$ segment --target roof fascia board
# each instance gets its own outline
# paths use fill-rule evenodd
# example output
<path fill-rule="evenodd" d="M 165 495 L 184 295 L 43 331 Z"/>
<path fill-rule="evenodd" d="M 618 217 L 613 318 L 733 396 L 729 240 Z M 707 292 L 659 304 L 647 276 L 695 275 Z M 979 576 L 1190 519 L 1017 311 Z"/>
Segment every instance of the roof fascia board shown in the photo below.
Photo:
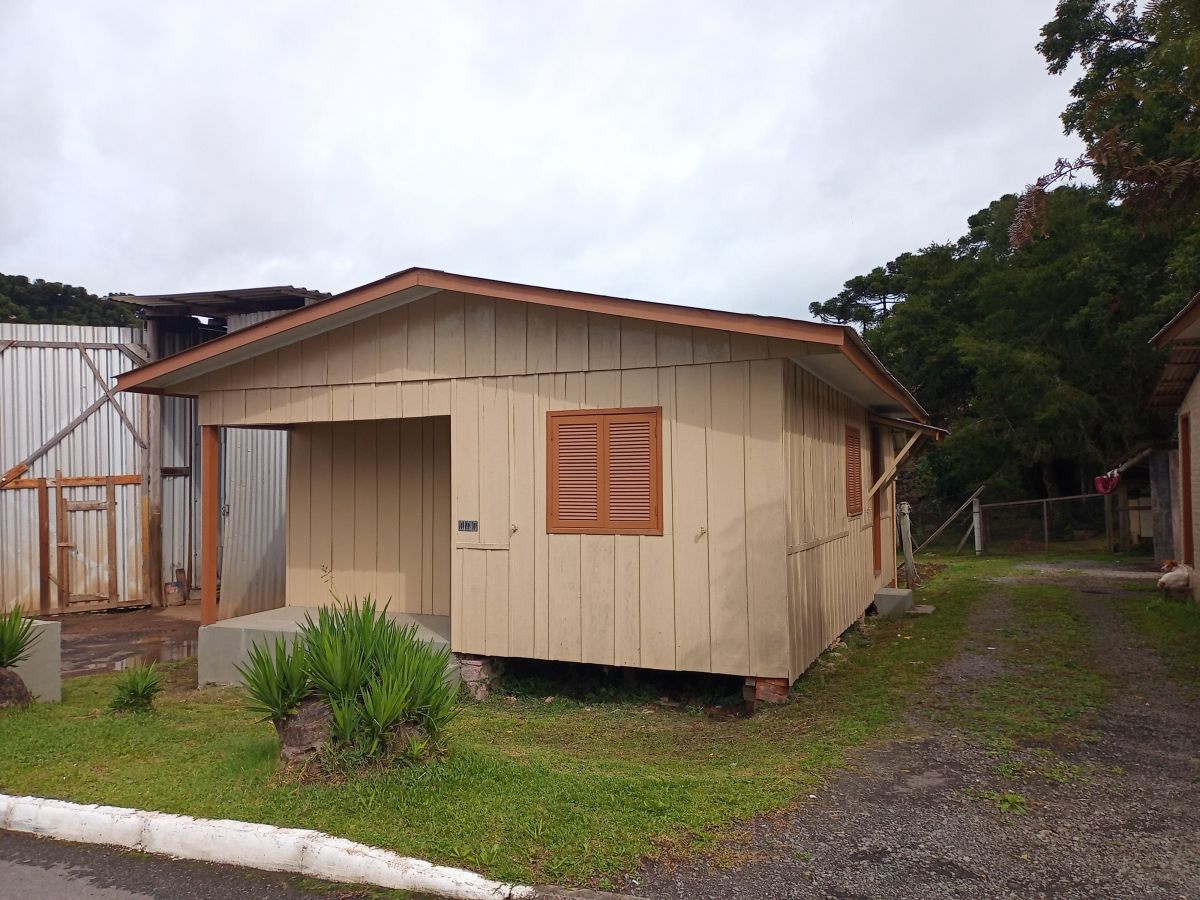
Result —
<path fill-rule="evenodd" d="M 186 350 L 117 376 L 117 390 L 138 392 L 150 387 L 165 388 L 312 335 L 392 309 L 374 302 L 392 295 L 404 295 L 394 303 L 395 307 L 441 290 L 463 292 L 510 300 L 646 320 L 745 333 L 835 347 L 877 387 L 900 404 L 918 420 L 927 420 L 927 414 L 871 353 L 858 345 L 862 341 L 850 327 L 735 313 L 530 286 L 415 268 L 397 273 Z M 283 339 L 252 348 L 251 344 L 286 335 Z"/>
<path fill-rule="evenodd" d="M 1150 341 L 1156 347 L 1161 349 L 1167 346 L 1184 331 L 1200 319 L 1200 294 L 1196 294 Z"/>
<path fill-rule="evenodd" d="M 925 423 L 928 419 L 928 414 L 916 401 L 912 396 L 890 373 L 885 375 L 877 361 L 854 341 L 850 340 L 842 344 L 841 349 L 844 356 L 878 388 L 895 400 L 917 420 Z"/>
<path fill-rule="evenodd" d="M 220 368 L 312 336 L 333 327 L 328 319 L 336 316 L 336 326 L 349 324 L 437 292 L 434 288 L 421 289 L 412 278 L 385 288 L 384 282 L 376 282 L 324 301 L 293 310 L 272 318 L 118 375 L 117 389 L 144 393 L 143 386 L 163 387 L 189 380 Z M 395 304 L 371 305 L 371 301 L 379 300 L 395 294 Z M 285 334 L 285 338 L 269 345 L 249 346 Z M 177 374 L 186 367 L 186 374 Z M 366 298 L 357 295 L 366 292 Z"/>

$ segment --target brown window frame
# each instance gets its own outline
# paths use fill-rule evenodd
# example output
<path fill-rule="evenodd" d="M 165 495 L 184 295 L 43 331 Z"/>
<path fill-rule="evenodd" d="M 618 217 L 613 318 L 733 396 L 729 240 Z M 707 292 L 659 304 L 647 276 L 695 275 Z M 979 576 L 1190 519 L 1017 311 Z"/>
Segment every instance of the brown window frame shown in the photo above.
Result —
<path fill-rule="evenodd" d="M 559 410 L 547 412 L 547 481 L 546 526 L 548 534 L 642 535 L 649 536 L 663 536 L 663 496 L 662 407 L 644 407 Z M 626 524 L 614 524 L 607 516 L 609 472 L 606 434 L 608 422 L 617 418 L 648 421 L 651 429 L 650 520 Z M 598 444 L 597 521 L 579 524 L 576 519 L 565 523 L 558 515 L 557 427 L 555 423 L 572 420 L 594 421 L 599 424 Z"/>
<path fill-rule="evenodd" d="M 845 427 L 845 459 L 846 463 L 845 480 L 846 508 L 848 517 L 855 518 L 862 516 L 864 511 L 862 480 L 862 450 L 861 429 L 848 423 Z M 856 450 L 857 460 L 857 466 L 852 466 L 852 444 Z"/>

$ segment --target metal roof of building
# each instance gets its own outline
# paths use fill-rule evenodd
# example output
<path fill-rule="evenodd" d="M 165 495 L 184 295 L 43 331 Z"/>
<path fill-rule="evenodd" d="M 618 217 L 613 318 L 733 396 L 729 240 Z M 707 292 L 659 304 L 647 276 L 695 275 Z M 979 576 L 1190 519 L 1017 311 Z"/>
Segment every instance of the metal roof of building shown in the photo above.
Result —
<path fill-rule="evenodd" d="M 213 291 L 144 295 L 109 295 L 111 300 L 140 308 L 150 315 L 190 316 L 195 315 L 218 317 L 236 313 L 297 309 L 331 297 L 329 293 L 288 285 Z"/>

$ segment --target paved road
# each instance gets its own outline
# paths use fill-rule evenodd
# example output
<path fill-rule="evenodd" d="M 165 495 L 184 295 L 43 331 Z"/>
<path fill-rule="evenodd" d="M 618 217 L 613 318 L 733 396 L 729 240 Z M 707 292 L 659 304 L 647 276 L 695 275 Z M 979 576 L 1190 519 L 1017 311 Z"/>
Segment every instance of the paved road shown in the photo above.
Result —
<path fill-rule="evenodd" d="M 315 883 L 290 876 L 144 855 L 101 846 L 64 843 L 0 830 L 0 898 L 18 900 L 160 900 L 299 900 L 307 898 L 370 896 L 365 893 L 315 890 Z"/>

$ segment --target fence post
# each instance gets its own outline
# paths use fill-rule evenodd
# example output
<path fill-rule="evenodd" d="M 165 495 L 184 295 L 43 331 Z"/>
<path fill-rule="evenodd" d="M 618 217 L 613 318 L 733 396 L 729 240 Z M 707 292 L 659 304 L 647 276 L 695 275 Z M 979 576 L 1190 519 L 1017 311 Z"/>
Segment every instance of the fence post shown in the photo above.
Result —
<path fill-rule="evenodd" d="M 981 555 L 984 550 L 982 511 L 980 500 L 976 497 L 972 502 L 972 519 L 975 538 L 975 551 L 976 555 Z"/>
<path fill-rule="evenodd" d="M 1042 504 L 1044 544 L 1045 552 L 1048 553 L 1049 545 L 1049 505 L 1048 500 L 1043 500 Z"/>
<path fill-rule="evenodd" d="M 906 578 L 906 586 L 910 589 L 916 588 L 918 582 L 913 555 L 910 520 L 910 503 L 901 501 L 898 505 L 900 521 L 900 531 Z"/>

